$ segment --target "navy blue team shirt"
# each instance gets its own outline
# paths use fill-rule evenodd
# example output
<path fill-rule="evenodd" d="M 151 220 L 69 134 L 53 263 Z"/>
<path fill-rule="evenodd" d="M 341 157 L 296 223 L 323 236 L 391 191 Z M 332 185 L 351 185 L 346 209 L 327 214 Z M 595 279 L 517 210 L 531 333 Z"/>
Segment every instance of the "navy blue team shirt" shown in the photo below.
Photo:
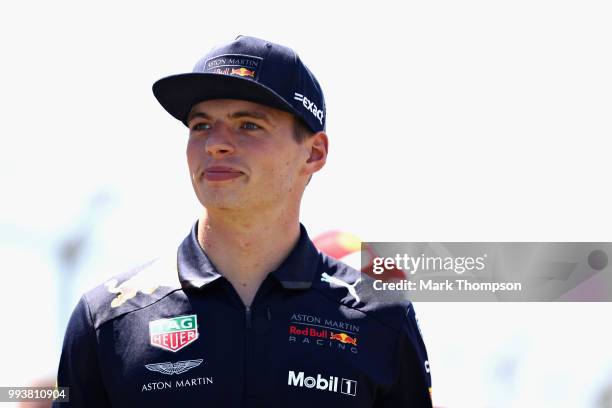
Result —
<path fill-rule="evenodd" d="M 384 300 L 373 291 L 371 277 L 317 251 L 302 225 L 299 241 L 284 262 L 263 281 L 250 307 L 245 307 L 232 285 L 215 268 L 197 242 L 197 222 L 176 251 L 113 279 L 83 295 L 71 316 L 64 340 L 57 380 L 58 386 L 69 387 L 70 403 L 54 403 L 58 407 L 257 407 L 285 407 L 384 408 L 431 407 L 431 381 L 427 354 L 411 302 L 404 300 Z"/>

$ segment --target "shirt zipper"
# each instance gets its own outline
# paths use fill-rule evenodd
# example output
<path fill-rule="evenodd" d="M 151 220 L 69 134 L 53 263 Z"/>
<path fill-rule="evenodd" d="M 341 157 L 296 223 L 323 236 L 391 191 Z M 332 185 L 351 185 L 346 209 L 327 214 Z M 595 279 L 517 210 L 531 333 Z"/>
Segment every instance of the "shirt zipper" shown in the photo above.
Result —
<path fill-rule="evenodd" d="M 251 309 L 249 305 L 246 305 L 245 308 L 245 320 L 247 330 L 252 328 L 252 318 Z"/>
<path fill-rule="evenodd" d="M 249 305 L 245 305 L 245 323 L 246 327 L 244 348 L 245 356 L 243 362 L 244 375 L 243 390 L 243 400 L 246 404 L 248 388 L 248 383 L 249 379 L 247 377 L 249 367 L 249 363 L 251 351 L 249 344 L 250 343 L 249 339 L 251 335 L 252 321 L 252 313 L 251 309 Z"/>

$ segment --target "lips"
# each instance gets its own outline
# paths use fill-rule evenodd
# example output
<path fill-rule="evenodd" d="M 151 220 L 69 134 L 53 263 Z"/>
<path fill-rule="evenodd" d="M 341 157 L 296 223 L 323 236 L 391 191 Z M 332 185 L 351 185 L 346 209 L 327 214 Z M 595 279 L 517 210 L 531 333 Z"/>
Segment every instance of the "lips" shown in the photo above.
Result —
<path fill-rule="evenodd" d="M 242 172 L 234 168 L 225 166 L 212 166 L 205 169 L 204 174 L 204 178 L 209 181 L 221 181 L 230 180 L 242 176 L 243 174 Z"/>

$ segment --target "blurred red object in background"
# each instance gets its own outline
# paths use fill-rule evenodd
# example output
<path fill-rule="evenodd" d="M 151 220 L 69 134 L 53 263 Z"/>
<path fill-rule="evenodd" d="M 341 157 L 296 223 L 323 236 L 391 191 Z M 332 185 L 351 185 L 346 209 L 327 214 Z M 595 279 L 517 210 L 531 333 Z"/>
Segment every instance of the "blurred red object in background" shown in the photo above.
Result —
<path fill-rule="evenodd" d="M 371 246 L 364 244 L 362 249 L 362 240 L 354 234 L 333 230 L 323 233 L 314 238 L 313 242 L 320 251 L 347 264 L 376 279 L 387 281 L 392 281 L 406 279 L 405 273 L 398 268 L 386 269 L 384 273 L 380 274 L 373 273 L 373 263 L 375 258 L 380 257 Z"/>

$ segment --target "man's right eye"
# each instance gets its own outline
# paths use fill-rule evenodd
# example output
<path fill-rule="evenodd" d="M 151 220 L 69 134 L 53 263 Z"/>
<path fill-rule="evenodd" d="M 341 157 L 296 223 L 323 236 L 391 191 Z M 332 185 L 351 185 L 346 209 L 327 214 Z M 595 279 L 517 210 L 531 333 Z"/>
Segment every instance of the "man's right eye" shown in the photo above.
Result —
<path fill-rule="evenodd" d="M 197 123 L 193 125 L 192 124 L 191 130 L 193 131 L 197 131 L 206 130 L 210 129 L 210 124 L 206 123 Z"/>

